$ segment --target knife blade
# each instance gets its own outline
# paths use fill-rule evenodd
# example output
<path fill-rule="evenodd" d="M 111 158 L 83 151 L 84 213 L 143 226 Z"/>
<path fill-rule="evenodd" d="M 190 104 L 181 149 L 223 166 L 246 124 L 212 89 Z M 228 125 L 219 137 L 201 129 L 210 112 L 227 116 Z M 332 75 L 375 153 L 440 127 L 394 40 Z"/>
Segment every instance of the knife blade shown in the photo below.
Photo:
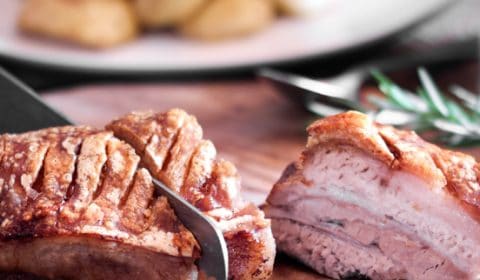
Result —
<path fill-rule="evenodd" d="M 4 69 L 0 67 L 0 133 L 17 133 L 55 126 L 62 126 L 72 124 L 67 118 L 47 105 L 36 95 L 34 91 Z"/>
<path fill-rule="evenodd" d="M 158 194 L 166 196 L 175 212 L 184 225 L 194 234 L 201 246 L 202 254 L 198 264 L 201 271 L 205 272 L 207 275 L 216 279 L 227 279 L 228 275 L 228 252 L 225 241 L 221 232 L 212 222 L 211 220 L 204 215 L 195 207 L 182 198 L 161 182 L 155 179 L 153 179 Z"/>
<path fill-rule="evenodd" d="M 67 118 L 44 103 L 34 91 L 24 84 L 18 79 L 0 67 L 0 133 L 18 133 L 50 127 L 57 126 L 71 125 L 73 123 Z M 221 232 L 215 224 L 195 207 L 169 188 L 159 180 L 154 179 L 153 181 L 157 194 L 166 196 L 171 206 L 180 220 L 193 234 L 199 243 L 202 251 L 198 265 L 200 270 L 208 276 L 219 280 L 228 278 L 228 253 L 226 243 Z"/>

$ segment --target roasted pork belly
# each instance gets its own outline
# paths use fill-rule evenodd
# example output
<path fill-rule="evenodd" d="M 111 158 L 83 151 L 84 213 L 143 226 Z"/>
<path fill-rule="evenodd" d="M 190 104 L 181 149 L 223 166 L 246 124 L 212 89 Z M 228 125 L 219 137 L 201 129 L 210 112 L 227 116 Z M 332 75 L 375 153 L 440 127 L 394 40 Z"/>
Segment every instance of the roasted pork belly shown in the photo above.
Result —
<path fill-rule="evenodd" d="M 153 176 L 164 182 L 173 190 L 179 193 L 191 203 L 211 218 L 223 232 L 229 250 L 229 279 L 266 279 L 271 275 L 275 253 L 275 245 L 270 226 L 270 221 L 264 218 L 264 213 L 255 206 L 244 201 L 240 196 L 240 180 L 236 169 L 232 163 L 216 158 L 216 149 L 210 141 L 202 140 L 203 132 L 196 119 L 179 109 L 173 109 L 160 115 L 152 112 L 136 112 L 115 120 L 107 125 L 107 129 L 113 132 L 115 136 L 131 144 L 141 159 L 141 165 L 146 166 Z"/>
<path fill-rule="evenodd" d="M 269 221 L 257 207 L 243 201 L 239 195 L 240 183 L 234 164 L 216 158 L 216 149 L 210 141 L 202 139 L 202 130 L 195 118 L 180 110 L 174 109 L 162 114 L 149 112 L 133 113 L 112 122 L 103 131 L 85 127 L 70 127 L 52 128 L 21 134 L 5 134 L 0 136 L 0 247 L 0 277 L 59 279 L 197 279 L 199 275 L 195 263 L 202 252 L 194 237 L 180 222 L 164 197 L 155 195 L 152 177 L 159 179 L 209 216 L 222 230 L 228 245 L 230 261 L 230 279 L 264 279 L 270 276 L 273 264 L 275 247 Z"/>
<path fill-rule="evenodd" d="M 374 123 L 365 115 L 355 112 L 348 112 L 314 122 L 308 129 L 309 136 L 307 146 L 299 160 L 289 166 L 271 191 L 264 209 L 267 217 L 272 219 L 272 228 L 277 244 L 277 248 L 309 265 L 320 273 L 338 279 L 351 276 L 364 276 L 374 279 L 477 279 L 480 275 L 480 255 L 479 190 L 479 166 L 473 157 L 461 153 L 444 150 L 424 141 L 413 132 L 402 131 Z"/>

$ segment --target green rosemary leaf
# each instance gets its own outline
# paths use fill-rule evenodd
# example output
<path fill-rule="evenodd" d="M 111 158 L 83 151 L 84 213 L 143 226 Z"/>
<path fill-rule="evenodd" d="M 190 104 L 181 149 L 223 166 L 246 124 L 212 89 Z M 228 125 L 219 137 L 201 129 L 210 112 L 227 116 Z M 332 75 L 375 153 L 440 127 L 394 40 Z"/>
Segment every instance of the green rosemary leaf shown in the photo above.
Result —
<path fill-rule="evenodd" d="M 477 116 L 471 116 L 474 117 L 479 117 L 480 115 L 480 96 L 477 96 L 473 93 L 460 86 L 456 85 L 451 85 L 450 90 L 453 94 L 454 95 L 462 101 L 463 105 L 471 110 Z"/>
<path fill-rule="evenodd" d="M 422 85 L 425 90 L 426 96 L 429 100 L 432 105 L 433 103 L 433 108 L 443 116 L 448 118 L 449 112 L 447 106 L 445 105 L 443 96 L 439 90 L 431 77 L 425 69 L 422 67 L 418 69 L 418 74 Z"/>
<path fill-rule="evenodd" d="M 457 104 L 452 101 L 445 99 L 445 104 L 448 109 L 449 113 L 449 115 L 448 119 L 449 119 L 454 122 L 461 124 L 468 127 L 468 126 L 472 124 L 470 115 Z"/>
<path fill-rule="evenodd" d="M 438 118 L 440 119 L 435 119 L 431 120 L 432 124 L 441 131 L 448 132 L 455 135 L 470 136 L 471 136 L 471 134 L 469 130 L 464 126 L 450 121 L 446 119 L 442 119 Z"/>
<path fill-rule="evenodd" d="M 377 70 L 372 70 L 372 74 L 379 84 L 379 88 L 386 96 L 389 100 L 392 105 L 398 105 L 394 107 L 402 108 L 406 110 L 419 113 L 423 113 L 428 111 L 428 107 L 423 100 L 413 93 L 405 89 L 398 86 L 381 72 Z"/>
<path fill-rule="evenodd" d="M 398 105 L 406 110 L 413 111 L 417 111 L 417 109 L 415 105 L 407 98 L 400 87 L 393 85 L 391 85 L 388 93 L 388 97 Z"/>
<path fill-rule="evenodd" d="M 367 96 L 367 101 L 371 104 L 380 109 L 402 109 L 397 105 L 390 102 L 384 97 L 379 96 L 371 94 Z"/>
<path fill-rule="evenodd" d="M 407 90 L 400 87 L 379 71 L 372 71 L 372 75 L 378 83 L 379 89 L 385 94 L 384 98 L 372 95 L 367 97 L 370 103 L 374 105 L 379 109 L 374 117 L 394 125 L 397 123 L 420 132 L 424 131 L 429 132 L 435 130 L 436 140 L 451 146 L 480 145 L 480 97 L 458 86 L 453 86 L 449 89 L 461 102 L 460 103 L 453 99 L 446 97 L 439 89 L 427 71 L 423 68 L 419 68 L 418 73 L 421 85 L 414 94 Z"/>
<path fill-rule="evenodd" d="M 439 115 L 439 114 L 435 108 L 435 106 L 432 102 L 427 93 L 425 89 L 420 87 L 420 88 L 417 89 L 417 92 L 420 97 L 425 103 L 426 104 L 428 109 L 427 112 L 431 115 Z"/>
<path fill-rule="evenodd" d="M 395 126 L 408 124 L 412 124 L 418 122 L 418 120 L 419 116 L 415 113 L 411 112 L 408 112 L 404 110 L 388 109 L 383 109 L 378 111 L 373 115 L 375 119 L 375 120 L 381 123 Z"/>
<path fill-rule="evenodd" d="M 413 104 L 409 98 L 404 95 L 404 90 L 395 84 L 387 78 L 381 73 L 377 71 L 374 75 L 376 75 L 376 78 L 379 82 L 379 88 L 387 97 L 392 103 L 405 110 L 412 111 L 417 111 L 417 107 Z"/>
<path fill-rule="evenodd" d="M 416 111 L 424 113 L 427 113 L 429 110 L 427 103 L 424 100 L 424 99 L 413 93 L 409 91 L 404 91 L 404 93 L 409 100 L 410 98 L 411 103 L 416 107 Z"/>
<path fill-rule="evenodd" d="M 464 104 L 474 104 L 478 102 L 479 102 L 479 100 L 477 96 L 473 93 L 458 85 L 451 85 L 449 89 L 454 95 L 460 99 L 466 103 Z"/>
<path fill-rule="evenodd" d="M 372 69 L 370 72 L 373 77 L 379 84 L 382 83 L 392 83 L 392 81 L 386 76 L 383 73 L 376 69 Z"/>

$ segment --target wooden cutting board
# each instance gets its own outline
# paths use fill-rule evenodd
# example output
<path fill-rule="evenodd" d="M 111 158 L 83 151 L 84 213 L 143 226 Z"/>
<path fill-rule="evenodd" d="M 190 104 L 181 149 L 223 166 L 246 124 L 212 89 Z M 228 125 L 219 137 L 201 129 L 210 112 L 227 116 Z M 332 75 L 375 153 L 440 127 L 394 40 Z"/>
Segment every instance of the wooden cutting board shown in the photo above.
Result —
<path fill-rule="evenodd" d="M 42 97 L 52 106 L 79 124 L 86 124 L 101 127 L 112 119 L 134 110 L 149 110 L 162 111 L 176 107 L 184 109 L 197 117 L 204 130 L 205 138 L 211 139 L 215 143 L 220 156 L 235 163 L 242 178 L 242 191 L 245 198 L 258 204 L 262 204 L 272 186 L 281 174 L 284 167 L 298 157 L 306 141 L 305 128 L 310 116 L 265 86 L 257 82 L 244 82 L 225 82 L 202 84 L 193 84 L 107 85 L 82 87 L 43 93 Z M 287 256 L 277 256 L 273 279 L 292 279 L 307 280 L 324 278 Z"/>

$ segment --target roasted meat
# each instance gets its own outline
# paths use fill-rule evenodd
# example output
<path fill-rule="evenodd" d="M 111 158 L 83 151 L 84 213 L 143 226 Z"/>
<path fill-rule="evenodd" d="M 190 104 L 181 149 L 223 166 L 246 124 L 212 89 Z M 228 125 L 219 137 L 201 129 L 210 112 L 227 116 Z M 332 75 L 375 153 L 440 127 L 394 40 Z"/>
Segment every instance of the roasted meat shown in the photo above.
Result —
<path fill-rule="evenodd" d="M 371 279 L 477 279 L 480 275 L 479 171 L 480 165 L 470 156 L 461 153 L 445 150 L 424 141 L 413 132 L 403 131 L 374 123 L 365 115 L 355 112 L 348 112 L 315 122 L 308 129 L 309 136 L 306 149 L 298 161 L 288 167 L 269 195 L 265 208 L 266 216 L 272 219 L 272 229 L 279 249 L 300 260 L 321 273 L 337 279 L 352 276 L 365 276 Z"/>
<path fill-rule="evenodd" d="M 216 149 L 210 141 L 202 140 L 203 132 L 196 119 L 181 110 L 174 109 L 162 114 L 156 114 L 152 112 L 132 113 L 114 121 L 107 125 L 107 129 L 113 131 L 115 136 L 131 144 L 141 159 L 141 165 L 146 167 L 154 177 L 164 182 L 173 190 L 179 193 L 191 203 L 213 219 L 223 232 L 229 251 L 229 279 L 267 279 L 271 274 L 275 252 L 275 246 L 270 227 L 270 221 L 264 218 L 263 212 L 253 205 L 242 200 L 239 194 L 240 190 L 240 181 L 235 167 L 229 162 L 216 158 Z"/>
<path fill-rule="evenodd" d="M 231 279 L 262 279 L 270 276 L 274 255 L 274 244 L 269 222 L 258 208 L 239 198 L 239 178 L 232 163 L 216 159 L 216 150 L 211 142 L 202 139 L 202 130 L 195 118 L 180 110 L 175 109 L 163 114 L 147 112 L 130 114 L 109 124 L 105 130 L 97 130 L 87 127 L 61 127 L 14 135 L 6 134 L 0 136 L 0 276 L 42 277 L 48 279 L 196 279 L 198 274 L 195 262 L 201 254 L 201 249 L 192 235 L 176 217 L 166 198 L 155 195 L 151 177 L 160 179 L 212 218 L 223 231 L 229 247 Z"/>

